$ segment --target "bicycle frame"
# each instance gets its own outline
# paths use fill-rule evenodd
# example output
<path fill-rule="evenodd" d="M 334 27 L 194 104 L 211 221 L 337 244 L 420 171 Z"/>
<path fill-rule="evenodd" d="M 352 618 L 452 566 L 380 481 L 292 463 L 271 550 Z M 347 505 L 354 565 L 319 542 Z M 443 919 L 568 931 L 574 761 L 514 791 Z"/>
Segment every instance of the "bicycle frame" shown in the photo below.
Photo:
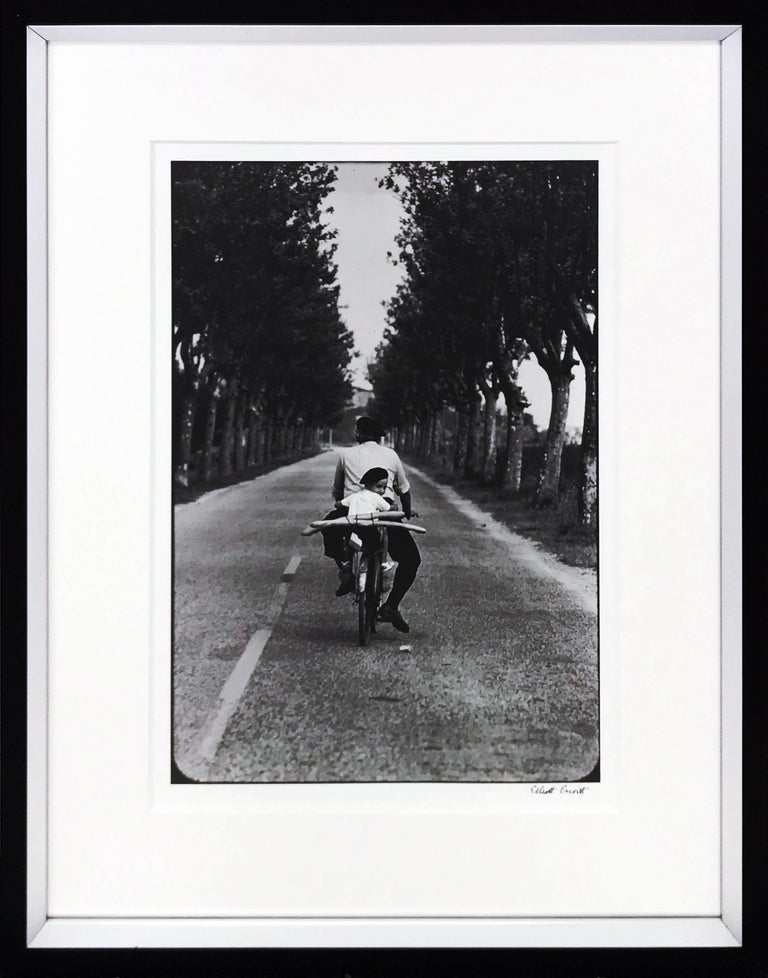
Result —
<path fill-rule="evenodd" d="M 354 585 L 354 601 L 358 609 L 358 640 L 361 647 L 367 645 L 370 634 L 376 632 L 376 617 L 382 593 L 383 579 L 383 571 L 382 567 L 383 557 L 387 550 L 386 530 L 378 526 L 374 536 L 370 529 L 362 534 L 363 545 L 361 550 L 354 552 L 352 567 Z"/>

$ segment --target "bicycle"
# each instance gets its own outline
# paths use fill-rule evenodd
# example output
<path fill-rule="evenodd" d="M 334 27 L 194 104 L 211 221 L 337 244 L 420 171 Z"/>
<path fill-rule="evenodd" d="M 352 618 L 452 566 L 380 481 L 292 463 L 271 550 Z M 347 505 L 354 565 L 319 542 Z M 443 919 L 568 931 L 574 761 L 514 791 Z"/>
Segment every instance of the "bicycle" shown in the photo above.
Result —
<path fill-rule="evenodd" d="M 376 619 L 383 588 L 383 558 L 387 551 L 387 533 L 397 529 L 417 533 L 427 533 L 425 528 L 401 521 L 406 517 L 402 511 L 388 511 L 349 517 L 343 516 L 335 519 L 314 521 L 303 531 L 302 535 L 310 535 L 327 526 L 351 526 L 360 528 L 361 547 L 352 549 L 353 603 L 357 606 L 359 646 L 367 646 L 370 634 L 376 632 Z"/>
<path fill-rule="evenodd" d="M 361 530 L 362 547 L 353 551 L 352 562 L 352 571 L 354 583 L 354 602 L 358 610 L 358 642 L 361 647 L 367 646 L 370 634 L 376 632 L 376 617 L 383 589 L 383 558 L 387 551 L 386 529 L 379 527 Z"/>

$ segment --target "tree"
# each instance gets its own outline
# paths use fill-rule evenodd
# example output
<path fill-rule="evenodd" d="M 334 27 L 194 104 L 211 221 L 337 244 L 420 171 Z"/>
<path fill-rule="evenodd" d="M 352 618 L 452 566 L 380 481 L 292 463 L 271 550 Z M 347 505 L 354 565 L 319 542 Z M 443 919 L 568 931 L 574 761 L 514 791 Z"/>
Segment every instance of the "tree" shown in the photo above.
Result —
<path fill-rule="evenodd" d="M 335 416 L 351 392 L 348 370 L 353 340 L 339 313 L 333 236 L 323 220 L 336 169 L 325 163 L 175 163 L 172 178 L 173 238 L 173 362 L 184 403 L 179 419 L 177 479 L 187 481 L 196 399 L 206 384 L 210 390 L 205 440 L 206 478 L 214 476 L 215 437 L 219 432 L 218 469 L 225 476 L 277 451 L 283 453 L 298 445 L 297 426 L 305 445 L 308 428 Z"/>
<path fill-rule="evenodd" d="M 506 175 L 505 201 L 515 201 L 516 221 L 510 227 L 516 260 L 505 264 L 502 285 L 504 330 L 525 340 L 549 378 L 552 395 L 550 418 L 536 500 L 542 505 L 549 505 L 557 496 L 563 442 L 573 367 L 577 365 L 576 352 L 581 356 L 588 379 L 588 409 L 596 403 L 589 392 L 596 380 L 597 354 L 596 336 L 587 336 L 582 328 L 586 323 L 585 308 L 596 308 L 597 230 L 597 171 L 594 162 L 520 163 L 514 173 Z M 592 457 L 596 459 L 596 444 L 589 440 L 594 429 L 585 417 L 586 442 L 583 450 L 582 486 Z M 589 522 L 589 506 L 583 508 L 583 522 Z"/>
<path fill-rule="evenodd" d="M 591 526 L 597 521 L 597 458 L 598 284 L 597 164 L 586 164 L 564 171 L 554 189 L 556 196 L 555 206 L 568 217 L 559 223 L 564 245 L 559 254 L 553 258 L 551 273 L 555 294 L 563 312 L 564 327 L 583 365 L 585 373 L 585 408 L 582 432 L 579 489 L 579 515 L 581 524 Z"/>

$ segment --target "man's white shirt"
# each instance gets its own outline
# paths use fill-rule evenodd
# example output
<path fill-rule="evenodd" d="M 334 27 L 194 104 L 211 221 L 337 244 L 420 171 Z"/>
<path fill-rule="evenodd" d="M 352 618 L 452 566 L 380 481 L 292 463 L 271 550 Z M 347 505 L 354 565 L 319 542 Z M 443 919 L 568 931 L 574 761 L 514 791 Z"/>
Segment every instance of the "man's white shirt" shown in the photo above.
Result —
<path fill-rule="evenodd" d="M 401 460 L 395 451 L 374 441 L 367 441 L 341 451 L 334 478 L 333 495 L 336 501 L 353 493 L 360 492 L 363 488 L 360 481 L 369 468 L 378 467 L 384 468 L 388 473 L 387 494 L 391 496 L 393 492 L 402 495 L 410 490 L 410 485 L 405 475 Z"/>

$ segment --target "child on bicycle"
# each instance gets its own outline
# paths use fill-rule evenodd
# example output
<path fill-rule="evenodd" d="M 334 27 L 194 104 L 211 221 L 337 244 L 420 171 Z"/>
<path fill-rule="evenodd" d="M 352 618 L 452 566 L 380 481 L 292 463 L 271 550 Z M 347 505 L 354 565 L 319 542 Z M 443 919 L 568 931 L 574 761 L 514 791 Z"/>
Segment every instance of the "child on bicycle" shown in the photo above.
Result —
<path fill-rule="evenodd" d="M 339 507 L 347 507 L 347 517 L 355 517 L 390 510 L 393 500 L 386 495 L 389 477 L 387 470 L 382 467 L 373 467 L 366 471 L 360 481 L 362 489 L 352 493 L 341 500 Z M 350 561 L 343 561 L 340 566 L 340 584 L 336 595 L 340 596 L 352 590 L 351 565 Z M 356 531 L 349 535 L 347 543 L 350 548 L 357 551 L 362 549 L 363 541 Z"/>
<path fill-rule="evenodd" d="M 391 508 L 392 499 L 386 495 L 388 482 L 388 471 L 382 467 L 374 467 L 367 470 L 361 478 L 360 483 L 363 487 L 360 491 L 351 493 L 341 500 L 341 505 L 347 507 L 349 516 L 372 514 L 379 511 L 385 511 Z"/>

